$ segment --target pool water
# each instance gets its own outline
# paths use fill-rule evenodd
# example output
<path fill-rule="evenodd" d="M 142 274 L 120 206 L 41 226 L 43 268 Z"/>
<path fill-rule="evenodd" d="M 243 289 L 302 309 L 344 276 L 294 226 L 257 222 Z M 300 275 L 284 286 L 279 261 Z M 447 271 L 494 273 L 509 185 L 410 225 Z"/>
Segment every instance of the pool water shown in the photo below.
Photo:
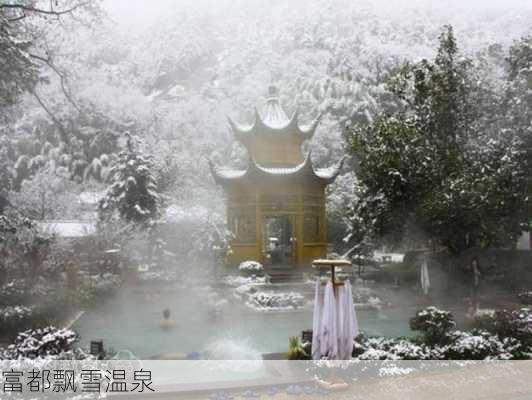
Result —
<path fill-rule="evenodd" d="M 212 359 L 259 359 L 263 353 L 285 352 L 288 347 L 288 337 L 301 335 L 301 331 L 312 327 L 312 304 L 302 310 L 267 312 L 254 310 L 247 307 L 242 299 L 235 298 L 231 287 L 199 287 L 194 285 L 166 286 L 143 285 L 123 288 L 115 295 L 96 308 L 89 310 L 72 326 L 81 336 L 82 345 L 87 345 L 91 340 L 102 339 L 106 349 L 123 350 L 127 349 L 140 358 L 147 358 L 164 353 L 183 353 L 198 352 Z M 413 301 L 402 302 L 401 307 L 385 307 L 381 310 L 357 310 L 360 329 L 371 335 L 402 336 L 411 334 L 408 323 L 417 308 Z M 170 308 L 175 325 L 174 329 L 164 330 L 159 326 L 164 308 Z M 207 299 L 213 292 L 217 292 L 217 299 L 226 299 L 217 314 Z M 311 299 L 310 286 L 306 286 L 306 296 Z"/>

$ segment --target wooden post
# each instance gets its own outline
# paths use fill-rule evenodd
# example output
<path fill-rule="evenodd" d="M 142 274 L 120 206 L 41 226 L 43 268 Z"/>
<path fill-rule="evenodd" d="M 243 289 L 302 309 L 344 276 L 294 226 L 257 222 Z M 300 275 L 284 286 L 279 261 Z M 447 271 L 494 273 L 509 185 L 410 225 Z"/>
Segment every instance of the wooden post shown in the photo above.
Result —
<path fill-rule="evenodd" d="M 321 224 L 320 229 L 321 229 L 320 236 L 320 241 L 321 241 L 326 244 L 325 245 L 325 250 L 324 255 L 328 254 L 327 253 L 328 243 L 328 231 L 327 233 L 328 226 L 327 221 L 326 202 L 325 200 L 327 195 L 326 192 L 326 187 L 322 192 L 321 200 L 320 201 L 321 205 L 320 210 L 321 208 L 320 215 Z"/>
<path fill-rule="evenodd" d="M 343 282 L 337 282 L 336 277 L 335 270 L 336 266 L 351 266 L 351 262 L 347 260 L 336 260 L 322 259 L 318 259 L 313 261 L 313 265 L 320 268 L 331 268 L 331 281 L 333 284 L 334 289 L 338 286 L 343 286 Z"/>
<path fill-rule="evenodd" d="M 299 265 L 303 264 L 304 252 L 304 204 L 303 187 L 300 185 L 298 185 L 297 190 L 297 201 L 296 224 L 295 234 L 296 240 L 296 263 Z"/>
<path fill-rule="evenodd" d="M 257 249 L 256 247 L 257 255 L 257 261 L 264 263 L 263 252 L 263 239 L 262 235 L 263 227 L 263 220 L 261 211 L 260 196 L 260 190 L 257 186 L 255 189 L 255 221 L 256 237 Z"/>

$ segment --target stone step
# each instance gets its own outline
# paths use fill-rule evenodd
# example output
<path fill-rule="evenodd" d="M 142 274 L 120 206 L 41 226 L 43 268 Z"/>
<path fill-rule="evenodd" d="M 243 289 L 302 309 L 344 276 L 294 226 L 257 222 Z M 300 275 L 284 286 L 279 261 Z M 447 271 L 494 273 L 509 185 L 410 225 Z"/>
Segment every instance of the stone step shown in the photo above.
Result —
<path fill-rule="evenodd" d="M 304 271 L 300 269 L 292 267 L 278 266 L 270 266 L 265 269 L 265 271 L 270 277 L 271 283 L 296 282 L 303 282 Z"/>

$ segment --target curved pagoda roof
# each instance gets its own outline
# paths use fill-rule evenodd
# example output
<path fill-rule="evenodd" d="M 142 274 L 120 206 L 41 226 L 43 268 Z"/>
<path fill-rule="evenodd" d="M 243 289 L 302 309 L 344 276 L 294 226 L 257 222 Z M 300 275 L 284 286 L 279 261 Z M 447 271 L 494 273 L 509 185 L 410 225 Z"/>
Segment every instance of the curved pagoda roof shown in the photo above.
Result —
<path fill-rule="evenodd" d="M 299 113 L 297 109 L 289 119 L 279 102 L 278 95 L 278 89 L 274 86 L 270 86 L 269 93 L 262 115 L 255 107 L 254 114 L 254 122 L 250 125 L 239 124 L 228 117 L 228 121 L 236 139 L 244 143 L 248 141 L 251 136 L 259 134 L 274 134 L 285 135 L 296 134 L 303 140 L 311 139 L 319 123 L 320 115 L 308 125 L 301 125 L 299 122 Z"/>
<path fill-rule="evenodd" d="M 302 163 L 295 166 L 287 167 L 266 167 L 259 165 L 252 157 L 248 165 L 247 169 L 243 170 L 232 169 L 216 166 L 209 160 L 211 171 L 216 182 L 223 185 L 244 182 L 259 182 L 267 180 L 280 180 L 293 179 L 297 180 L 302 179 L 310 179 L 321 183 L 325 185 L 332 183 L 338 175 L 342 167 L 344 160 L 343 158 L 336 164 L 328 168 L 323 168 L 315 169 L 312 164 L 311 157 L 309 152 Z"/>

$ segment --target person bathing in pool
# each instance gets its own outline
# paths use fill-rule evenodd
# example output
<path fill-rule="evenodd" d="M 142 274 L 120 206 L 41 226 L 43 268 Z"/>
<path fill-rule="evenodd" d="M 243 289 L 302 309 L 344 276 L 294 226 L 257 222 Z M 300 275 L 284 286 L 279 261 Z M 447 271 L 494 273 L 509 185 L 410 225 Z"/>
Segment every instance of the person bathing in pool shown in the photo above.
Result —
<path fill-rule="evenodd" d="M 174 327 L 175 323 L 173 319 L 171 319 L 171 315 L 170 310 L 167 308 L 163 310 L 162 315 L 163 313 L 163 318 L 160 322 L 160 327 L 163 329 L 170 329 Z"/>

